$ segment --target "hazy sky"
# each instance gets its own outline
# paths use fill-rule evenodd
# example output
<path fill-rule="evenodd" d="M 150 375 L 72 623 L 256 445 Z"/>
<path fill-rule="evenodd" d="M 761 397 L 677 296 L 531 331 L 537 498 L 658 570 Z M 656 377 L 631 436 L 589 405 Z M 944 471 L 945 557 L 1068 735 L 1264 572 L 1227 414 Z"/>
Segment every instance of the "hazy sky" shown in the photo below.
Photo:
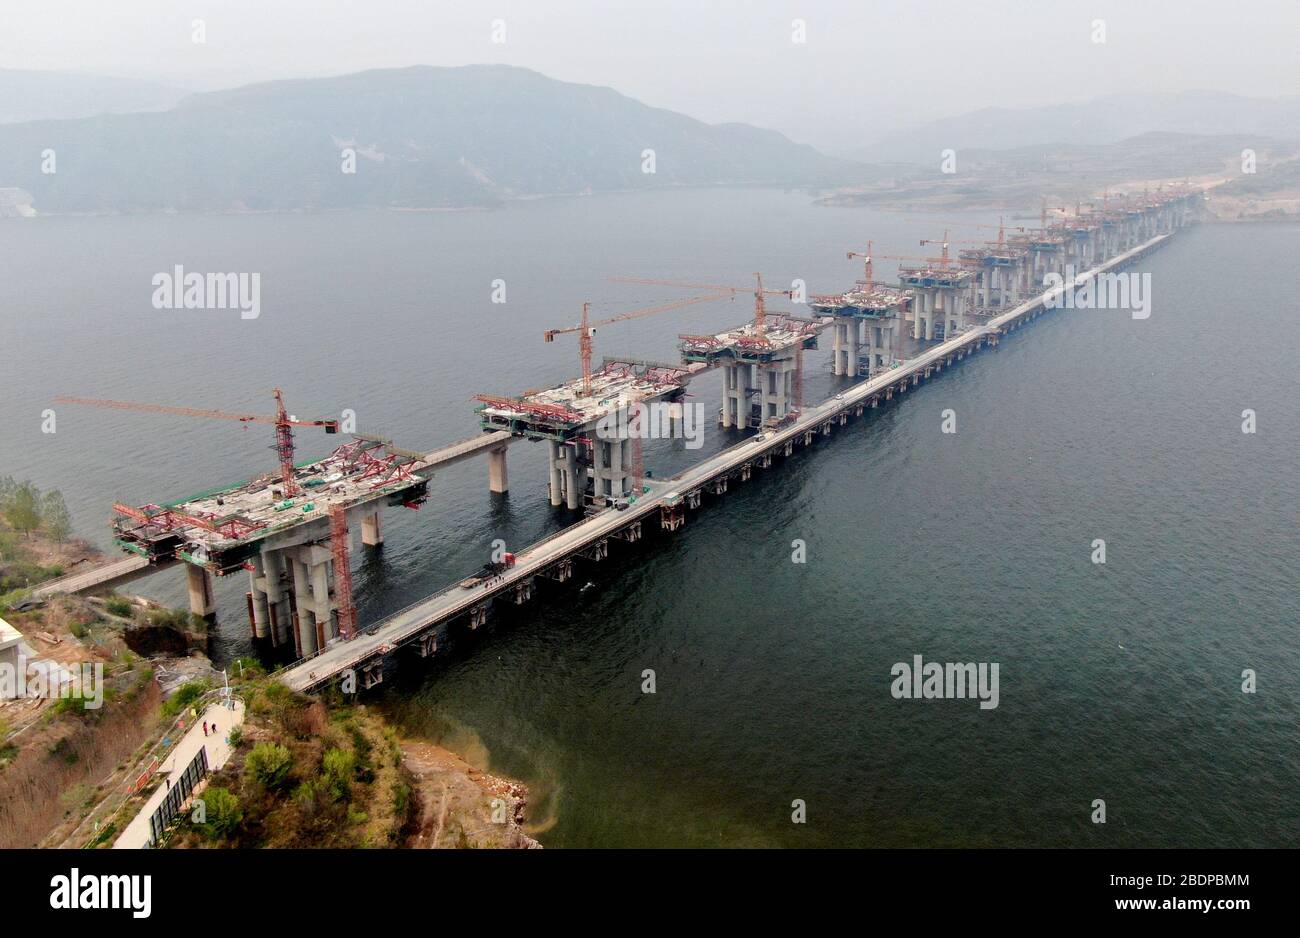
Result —
<path fill-rule="evenodd" d="M 926 120 L 995 104 L 1013 107 L 1066 102 L 1129 90 L 1164 91 L 1207 88 L 1257 96 L 1300 93 L 1295 41 L 1300 32 L 1300 1 L 1275 0 L 1229 3 L 1200 0 L 978 0 L 923 2 L 872 0 L 719 0 L 636 0 L 600 3 L 590 0 L 451 2 L 411 0 L 0 0 L 0 67 L 94 71 L 209 88 L 283 77 L 301 77 L 411 64 L 454 65 L 491 61 L 526 66 L 560 79 L 606 85 L 651 104 L 711 121 L 738 120 L 775 128 L 803 141 L 829 146 L 858 144 L 878 128 Z M 206 44 L 191 42 L 191 22 L 198 17 L 206 22 Z M 806 21 L 806 43 L 792 42 L 792 20 Z M 1093 20 L 1105 20 L 1106 44 L 1092 42 Z M 505 43 L 492 43 L 492 20 L 505 21 Z"/>

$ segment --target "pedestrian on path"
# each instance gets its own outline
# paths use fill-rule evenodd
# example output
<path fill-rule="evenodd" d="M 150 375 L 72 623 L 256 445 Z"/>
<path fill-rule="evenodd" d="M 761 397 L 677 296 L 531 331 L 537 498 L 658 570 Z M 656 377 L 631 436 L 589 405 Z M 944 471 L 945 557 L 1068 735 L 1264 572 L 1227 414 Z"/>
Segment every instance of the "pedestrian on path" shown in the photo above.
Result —
<path fill-rule="evenodd" d="M 205 737 L 208 736 L 208 724 L 206 720 L 203 723 L 203 729 Z"/>

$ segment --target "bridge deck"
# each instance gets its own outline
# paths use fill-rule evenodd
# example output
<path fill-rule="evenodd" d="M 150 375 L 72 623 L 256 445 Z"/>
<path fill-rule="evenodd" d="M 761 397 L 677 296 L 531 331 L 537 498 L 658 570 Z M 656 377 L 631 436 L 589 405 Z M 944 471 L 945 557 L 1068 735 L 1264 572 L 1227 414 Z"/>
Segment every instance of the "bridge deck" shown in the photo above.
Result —
<path fill-rule="evenodd" d="M 415 471 L 445 467 L 484 452 L 510 443 L 514 436 L 506 431 L 486 432 L 449 445 L 427 454 L 416 464 Z"/>
<path fill-rule="evenodd" d="M 955 354 L 975 350 L 988 336 L 1041 307 L 1059 292 L 1059 288 L 1038 295 L 982 325 L 971 328 L 878 376 L 861 382 L 808 410 L 786 427 L 757 434 L 722 451 L 673 478 L 650 483 L 651 491 L 626 510 L 608 509 L 565 528 L 517 553 L 515 565 L 490 583 L 467 589 L 452 585 L 373 624 L 350 642 L 339 641 L 279 673 L 280 680 L 294 690 L 305 691 L 323 684 L 345 669 L 354 668 L 403 644 L 439 624 L 508 591 L 557 563 L 659 510 L 668 495 L 682 495 L 702 487 L 769 452 L 783 449 L 786 443 L 816 431 L 840 415 L 901 384 Z M 1164 234 L 1079 275 L 1076 282 L 1123 265 L 1170 237 Z"/>
<path fill-rule="evenodd" d="M 64 575 L 53 580 L 47 581 L 32 589 L 32 597 L 43 598 L 60 593 L 74 594 L 109 585 L 116 582 L 128 580 L 148 570 L 151 565 L 147 557 L 130 555 L 111 562 Z"/>

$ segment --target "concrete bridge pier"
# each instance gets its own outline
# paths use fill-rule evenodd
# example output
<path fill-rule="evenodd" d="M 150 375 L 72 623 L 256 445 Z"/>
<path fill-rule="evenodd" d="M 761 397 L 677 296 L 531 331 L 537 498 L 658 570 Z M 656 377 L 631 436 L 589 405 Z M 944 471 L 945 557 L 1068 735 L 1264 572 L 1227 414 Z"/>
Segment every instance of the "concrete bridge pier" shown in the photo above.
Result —
<path fill-rule="evenodd" d="M 853 317 L 837 317 L 833 325 L 833 375 L 855 377 L 858 373 L 858 363 L 860 340 L 860 321 Z"/>
<path fill-rule="evenodd" d="M 315 653 L 318 649 L 315 615 L 311 601 L 309 573 L 306 566 L 297 555 L 296 550 L 285 551 L 285 558 L 290 571 L 292 582 L 292 603 L 295 610 L 293 619 L 296 650 L 299 656 L 303 657 Z"/>
<path fill-rule="evenodd" d="M 566 506 L 571 510 L 576 510 L 582 507 L 583 499 L 587 484 L 587 467 L 579 458 L 579 443 L 573 442 L 564 448 L 565 471 L 562 476 L 565 487 Z"/>
<path fill-rule="evenodd" d="M 945 337 L 950 339 L 957 329 L 965 327 L 966 317 L 968 297 L 967 290 L 954 290 L 947 298 Z"/>
<path fill-rule="evenodd" d="M 247 597 L 249 614 L 253 636 L 259 639 L 267 639 L 270 635 L 270 612 L 267 594 L 264 586 L 266 577 L 263 557 L 259 555 L 253 559 L 253 569 L 249 571 L 250 588 Z"/>
<path fill-rule="evenodd" d="M 549 443 L 550 499 L 551 505 L 557 507 L 563 505 L 572 510 L 580 509 L 586 486 L 586 467 L 578 460 L 577 442 L 562 443 L 557 440 Z"/>
<path fill-rule="evenodd" d="M 287 573 L 284 556 L 280 551 L 264 550 L 259 558 L 262 577 L 254 579 L 253 600 L 256 614 L 259 589 L 264 596 L 272 645 L 278 646 L 290 640 L 290 631 L 293 621 L 292 605 L 286 581 Z"/>
<path fill-rule="evenodd" d="M 761 412 L 764 421 L 784 418 L 790 409 L 793 401 L 793 389 L 796 360 L 792 353 L 791 357 L 774 359 L 756 367 L 759 385 Z M 856 374 L 858 346 L 855 334 L 854 339 L 850 346 L 851 356 L 850 360 L 852 369 L 848 374 Z M 854 320 L 852 330 L 856 333 L 857 324 Z"/>
<path fill-rule="evenodd" d="M 554 507 L 559 507 L 563 502 L 564 495 L 561 478 L 563 460 L 561 451 L 564 444 L 558 441 L 548 441 L 548 465 L 549 481 L 548 485 L 550 504 Z"/>
<path fill-rule="evenodd" d="M 748 428 L 750 420 L 750 395 L 754 386 L 752 364 L 731 362 L 723 365 L 723 390 L 722 427 Z"/>
<path fill-rule="evenodd" d="M 312 543 L 284 549 L 284 554 L 292 570 L 293 604 L 296 610 L 296 635 L 299 652 L 303 655 L 312 654 L 338 635 L 337 618 L 332 587 L 333 573 L 333 555 L 327 543 Z"/>
<path fill-rule="evenodd" d="M 933 338 L 933 308 L 934 296 L 931 290 L 918 290 L 915 295 L 913 322 L 913 338 L 917 340 Z"/>
<path fill-rule="evenodd" d="M 494 493 L 504 493 L 508 491 L 507 454 L 507 446 L 503 445 L 497 448 L 488 451 L 488 464 L 489 486 L 490 491 Z"/>
<path fill-rule="evenodd" d="M 380 512 L 377 510 L 371 514 L 363 517 L 361 527 L 361 541 L 363 545 L 371 547 L 381 546 L 384 542 Z"/>
<path fill-rule="evenodd" d="M 593 465 L 592 470 L 594 495 L 616 498 L 626 495 L 631 488 L 629 442 L 626 437 L 611 439 L 592 439 Z"/>
<path fill-rule="evenodd" d="M 212 576 L 205 568 L 186 563 L 188 596 L 191 613 L 204 618 L 214 617 L 216 613 L 216 607 L 213 593 Z"/>
<path fill-rule="evenodd" d="M 868 367 L 867 372 L 868 376 L 876 374 L 878 370 L 888 368 L 894 358 L 902 359 L 902 341 L 904 321 L 901 313 L 897 317 L 873 322 L 869 320 L 866 324 L 866 338 Z"/>

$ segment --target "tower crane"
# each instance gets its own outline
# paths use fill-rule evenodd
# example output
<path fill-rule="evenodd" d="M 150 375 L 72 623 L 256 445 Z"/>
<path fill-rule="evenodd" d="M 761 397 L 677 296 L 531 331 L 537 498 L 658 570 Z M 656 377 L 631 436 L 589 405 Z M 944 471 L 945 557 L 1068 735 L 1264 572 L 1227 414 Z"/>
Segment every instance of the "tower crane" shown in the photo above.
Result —
<path fill-rule="evenodd" d="M 591 365 L 593 350 L 592 338 L 597 327 L 672 310 L 703 302 L 728 298 L 728 293 L 709 294 L 627 312 L 593 322 L 590 319 L 590 303 L 583 302 L 581 323 L 577 325 L 565 328 L 548 329 L 544 333 L 544 340 L 552 343 L 557 335 L 579 332 L 579 350 L 582 372 L 584 393 L 591 393 Z"/>
<path fill-rule="evenodd" d="M 339 433 L 339 421 L 332 419 L 301 420 L 289 414 L 284 404 L 281 389 L 275 387 L 272 392 L 276 402 L 277 412 L 274 416 L 242 414 L 215 410 L 75 397 L 62 395 L 55 398 L 55 403 L 85 405 L 106 408 L 230 420 L 247 423 L 270 423 L 275 425 L 275 449 L 279 458 L 280 472 L 286 498 L 298 494 L 299 489 L 294 479 L 294 450 L 293 427 L 322 427 L 327 434 Z"/>
<path fill-rule="evenodd" d="M 936 263 L 941 263 L 948 267 L 950 262 L 945 249 L 944 255 L 940 257 L 926 256 L 900 255 L 876 254 L 873 258 L 880 259 L 907 261 L 920 261 L 933 264 Z"/>
<path fill-rule="evenodd" d="M 1005 226 L 1003 217 L 999 215 L 999 224 L 995 226 L 990 224 L 982 224 L 966 222 L 939 222 L 953 228 L 969 228 L 993 230 L 998 230 L 998 244 L 1004 243 L 1007 230 L 1023 233 L 1027 230 L 1024 226 Z M 924 240 L 921 244 L 928 243 Z M 945 231 L 945 241 L 947 236 Z"/>
<path fill-rule="evenodd" d="M 772 295 L 792 296 L 793 290 L 782 290 L 764 289 L 761 273 L 755 273 L 756 287 L 752 288 L 721 285 L 688 283 L 679 281 L 647 278 L 616 277 L 611 279 L 616 282 L 672 286 L 716 291 L 724 296 L 752 293 L 755 300 L 755 335 L 761 338 L 765 330 L 765 296 Z"/>
<path fill-rule="evenodd" d="M 874 280 L 873 277 L 873 241 L 868 240 L 866 252 L 847 251 L 846 258 L 850 260 L 856 257 L 861 257 L 864 261 L 864 282 L 869 289 Z"/>

